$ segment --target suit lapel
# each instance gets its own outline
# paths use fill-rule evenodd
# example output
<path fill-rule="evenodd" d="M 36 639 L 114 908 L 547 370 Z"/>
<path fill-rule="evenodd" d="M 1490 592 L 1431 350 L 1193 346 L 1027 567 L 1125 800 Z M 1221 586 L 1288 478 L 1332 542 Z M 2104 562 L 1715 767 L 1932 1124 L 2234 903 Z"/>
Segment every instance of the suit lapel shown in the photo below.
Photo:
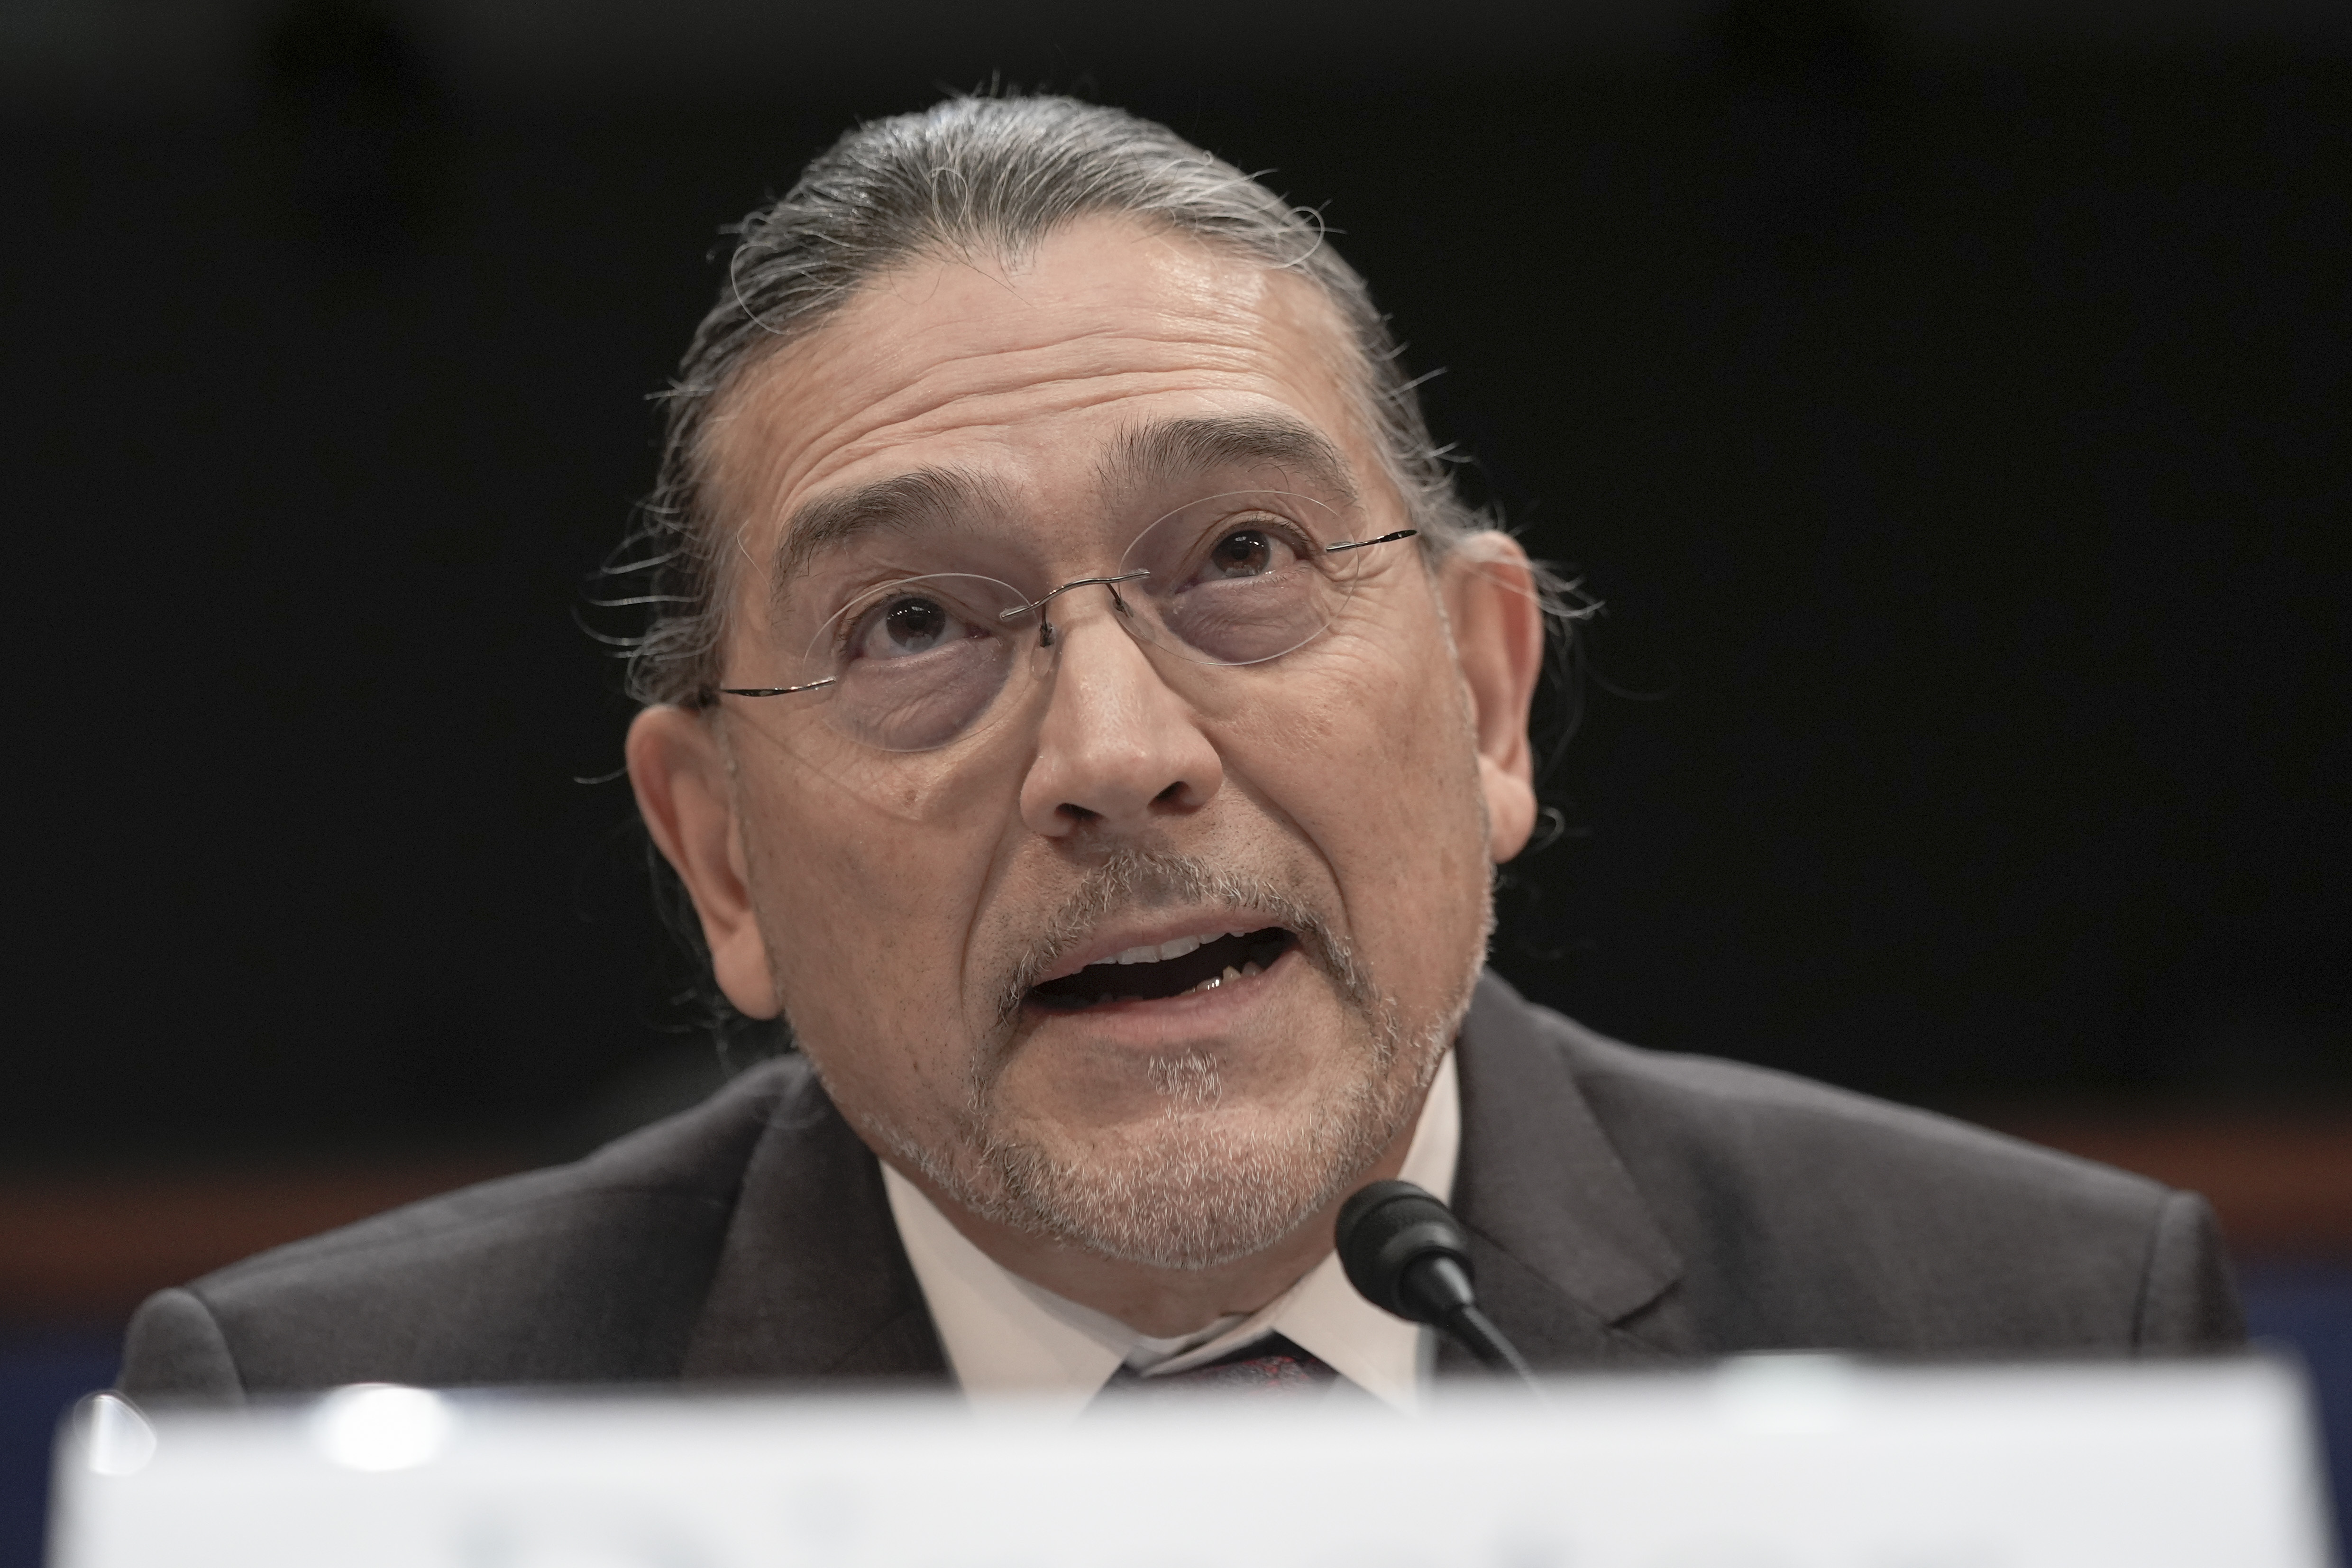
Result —
<path fill-rule="evenodd" d="M 782 1079 L 771 1118 L 751 1154 L 703 1311 L 689 1342 L 681 1374 L 686 1379 L 947 1379 L 947 1367 L 938 1337 L 890 1215 L 877 1162 L 840 1116 L 804 1058 L 789 1058 L 775 1069 Z"/>
<path fill-rule="evenodd" d="M 1578 1088 L 1567 1057 L 1542 1029 L 1542 1016 L 1491 972 L 1481 977 L 1456 1047 L 1463 1100 L 1463 1141 L 1453 1205 L 1472 1236 L 1472 1259 L 1483 1305 L 1532 1363 L 1554 1370 L 1655 1361 L 1676 1352 L 1619 1326 L 1665 1293 L 1679 1276 L 1682 1265 Z M 1465 1361 L 1448 1346 L 1440 1364 L 1453 1370 Z"/>

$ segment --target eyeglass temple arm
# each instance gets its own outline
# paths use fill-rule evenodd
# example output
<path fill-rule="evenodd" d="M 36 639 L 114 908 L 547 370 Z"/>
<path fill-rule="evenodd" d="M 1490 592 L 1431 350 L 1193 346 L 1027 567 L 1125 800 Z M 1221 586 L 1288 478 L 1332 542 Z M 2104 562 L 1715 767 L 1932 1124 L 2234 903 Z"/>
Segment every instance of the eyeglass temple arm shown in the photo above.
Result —
<path fill-rule="evenodd" d="M 751 689 L 719 688 L 715 689 L 719 693 L 744 697 L 765 697 L 792 694 L 816 689 L 834 684 L 836 678 L 827 677 L 814 681 L 793 686 Z"/>
<path fill-rule="evenodd" d="M 1420 531 L 1416 529 L 1404 529 L 1368 540 L 1338 542 L 1324 547 L 1326 554 L 1365 548 L 1415 537 Z"/>

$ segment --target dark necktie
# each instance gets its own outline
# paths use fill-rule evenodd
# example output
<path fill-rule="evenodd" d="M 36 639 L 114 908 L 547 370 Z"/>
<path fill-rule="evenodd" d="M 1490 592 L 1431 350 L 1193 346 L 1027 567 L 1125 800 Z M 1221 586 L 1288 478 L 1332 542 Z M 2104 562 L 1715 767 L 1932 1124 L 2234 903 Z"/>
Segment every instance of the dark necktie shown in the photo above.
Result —
<path fill-rule="evenodd" d="M 1103 1392 L 1125 1397 L 1199 1391 L 1242 1393 L 1268 1397 L 1309 1394 L 1326 1392 L 1339 1380 L 1334 1369 L 1285 1336 L 1276 1333 L 1258 1338 L 1212 1362 L 1180 1372 L 1158 1376 L 1141 1376 L 1123 1365 L 1110 1378 Z"/>

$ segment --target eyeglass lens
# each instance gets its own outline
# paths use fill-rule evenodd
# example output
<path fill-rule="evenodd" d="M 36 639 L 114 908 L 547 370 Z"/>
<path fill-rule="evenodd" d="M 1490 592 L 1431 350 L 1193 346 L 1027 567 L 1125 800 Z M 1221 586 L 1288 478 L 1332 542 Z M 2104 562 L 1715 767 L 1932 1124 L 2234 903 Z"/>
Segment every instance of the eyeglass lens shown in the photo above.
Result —
<path fill-rule="evenodd" d="M 998 576 L 948 572 L 901 578 L 862 592 L 825 618 L 806 645 L 789 656 L 772 648 L 752 682 L 726 689 L 740 695 L 802 696 L 821 702 L 826 723 L 851 740 L 887 752 L 919 752 L 942 746 L 1001 716 L 1024 661 L 1040 676 L 1051 666 L 1054 625 L 1080 612 L 1084 597 L 1108 594 L 1111 616 L 1140 641 L 1193 663 L 1223 666 L 1259 664 L 1296 650 L 1326 630 L 1348 603 L 1372 552 L 1346 538 L 1339 514 L 1313 497 L 1247 490 L 1206 497 L 1160 517 L 1134 540 L 1114 574 L 1032 599 Z M 778 622 L 807 626 L 808 617 L 787 613 Z"/>

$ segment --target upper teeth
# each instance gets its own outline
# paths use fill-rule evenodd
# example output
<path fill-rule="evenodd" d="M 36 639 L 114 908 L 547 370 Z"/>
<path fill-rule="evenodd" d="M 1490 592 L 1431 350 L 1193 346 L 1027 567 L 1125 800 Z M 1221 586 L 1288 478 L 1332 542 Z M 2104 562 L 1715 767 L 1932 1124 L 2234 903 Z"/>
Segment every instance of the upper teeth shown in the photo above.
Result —
<path fill-rule="evenodd" d="M 1191 953 L 1205 943 L 1216 941 L 1225 936 L 1239 936 L 1246 933 L 1237 930 L 1230 931 L 1214 931 L 1199 935 L 1181 936 L 1159 944 L 1147 944 L 1122 951 L 1114 959 L 1097 962 L 1129 964 L 1166 961 Z"/>

